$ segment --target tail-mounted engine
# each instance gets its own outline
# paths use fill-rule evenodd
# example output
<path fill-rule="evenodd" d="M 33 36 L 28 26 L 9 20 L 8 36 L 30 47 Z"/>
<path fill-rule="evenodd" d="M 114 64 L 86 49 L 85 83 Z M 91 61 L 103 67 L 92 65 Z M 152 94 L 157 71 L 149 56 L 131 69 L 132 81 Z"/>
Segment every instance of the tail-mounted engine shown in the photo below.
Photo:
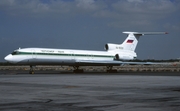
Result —
<path fill-rule="evenodd" d="M 128 55 L 116 54 L 115 56 L 115 60 L 132 60 L 136 58 L 135 56 Z"/>
<path fill-rule="evenodd" d="M 135 52 L 134 51 L 124 50 L 122 49 L 124 49 L 122 45 L 120 44 L 115 44 L 107 43 L 105 46 L 105 50 L 108 51 L 112 51 L 113 54 L 114 52 L 114 59 L 117 60 L 131 60 L 136 59 L 137 56 Z"/>
<path fill-rule="evenodd" d="M 105 44 L 105 50 L 108 51 L 113 50 L 122 49 L 124 48 L 120 45 L 118 44 L 114 44 L 109 43 Z"/>

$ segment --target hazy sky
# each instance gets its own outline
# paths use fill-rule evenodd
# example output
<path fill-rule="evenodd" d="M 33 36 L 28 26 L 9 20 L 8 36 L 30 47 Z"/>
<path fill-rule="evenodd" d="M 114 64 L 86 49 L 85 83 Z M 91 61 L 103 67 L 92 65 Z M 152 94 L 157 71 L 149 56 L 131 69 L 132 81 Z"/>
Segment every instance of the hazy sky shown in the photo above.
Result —
<path fill-rule="evenodd" d="M 164 31 L 170 33 L 166 35 L 149 35 L 141 37 L 136 50 L 139 59 L 174 59 L 180 57 L 180 0 L 0 0 L 0 51 L 1 49 L 0 57 L 0 61 L 4 61 L 4 56 L 10 53 L 14 50 L 19 48 L 34 47 L 57 48 L 63 48 L 77 49 L 100 50 L 104 50 L 104 45 L 107 43 L 122 43 L 125 39 L 127 35 L 121 33 L 124 31 L 146 31 L 144 32 L 153 31 Z"/>

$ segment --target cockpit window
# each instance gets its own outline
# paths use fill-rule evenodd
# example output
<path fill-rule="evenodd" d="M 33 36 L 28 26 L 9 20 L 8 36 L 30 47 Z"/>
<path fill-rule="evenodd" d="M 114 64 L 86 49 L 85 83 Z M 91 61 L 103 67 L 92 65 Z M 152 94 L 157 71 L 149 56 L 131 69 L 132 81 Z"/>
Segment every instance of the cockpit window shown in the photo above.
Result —
<path fill-rule="evenodd" d="M 10 54 L 14 55 L 18 54 L 18 51 L 15 51 Z"/>

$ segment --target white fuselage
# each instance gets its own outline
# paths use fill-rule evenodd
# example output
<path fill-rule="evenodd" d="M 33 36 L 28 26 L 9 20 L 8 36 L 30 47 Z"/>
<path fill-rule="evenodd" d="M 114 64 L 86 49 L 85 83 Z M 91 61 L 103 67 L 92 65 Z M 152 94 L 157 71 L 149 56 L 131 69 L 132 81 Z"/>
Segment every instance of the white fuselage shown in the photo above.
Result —
<path fill-rule="evenodd" d="M 66 65 L 73 65 L 79 63 L 76 61 L 114 61 L 116 60 L 116 56 L 115 56 L 117 53 L 121 55 L 121 60 L 128 60 L 132 59 L 136 57 L 136 53 L 135 52 L 127 51 L 115 51 L 117 50 L 109 51 L 98 51 L 80 50 L 61 49 L 37 48 L 22 48 L 24 49 L 20 49 L 16 50 L 12 53 L 5 57 L 5 61 L 6 60 L 12 63 L 24 64 L 33 65 L 53 64 Z"/>
<path fill-rule="evenodd" d="M 104 46 L 106 51 L 97 51 L 81 50 L 61 49 L 38 48 L 25 48 L 16 50 L 12 53 L 5 57 L 5 60 L 11 63 L 25 64 L 30 65 L 41 65 L 46 64 L 50 65 L 54 64 L 65 65 L 72 65 L 76 66 L 85 65 L 98 65 L 96 64 L 105 65 L 109 65 L 120 64 L 124 63 L 119 61 L 122 60 L 132 60 L 136 58 L 137 56 L 135 52 L 134 52 L 138 43 L 139 37 L 145 35 L 164 34 L 168 34 L 165 32 L 122 32 L 129 35 L 127 37 L 122 44 L 116 44 L 108 43 Z"/>

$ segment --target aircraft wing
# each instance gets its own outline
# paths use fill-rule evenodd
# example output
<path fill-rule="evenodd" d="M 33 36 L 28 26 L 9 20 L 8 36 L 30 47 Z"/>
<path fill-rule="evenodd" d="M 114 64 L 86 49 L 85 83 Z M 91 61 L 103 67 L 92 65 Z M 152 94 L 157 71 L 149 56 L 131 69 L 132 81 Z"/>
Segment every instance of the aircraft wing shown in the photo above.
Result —
<path fill-rule="evenodd" d="M 161 65 L 166 65 L 169 63 L 157 62 L 136 62 L 122 61 L 99 61 L 95 60 L 97 61 L 87 60 L 76 60 L 76 63 L 82 65 L 90 65 L 97 66 L 95 65 L 102 66 L 112 65 L 116 66 L 128 64 L 131 65 L 156 65 L 154 64 Z"/>

